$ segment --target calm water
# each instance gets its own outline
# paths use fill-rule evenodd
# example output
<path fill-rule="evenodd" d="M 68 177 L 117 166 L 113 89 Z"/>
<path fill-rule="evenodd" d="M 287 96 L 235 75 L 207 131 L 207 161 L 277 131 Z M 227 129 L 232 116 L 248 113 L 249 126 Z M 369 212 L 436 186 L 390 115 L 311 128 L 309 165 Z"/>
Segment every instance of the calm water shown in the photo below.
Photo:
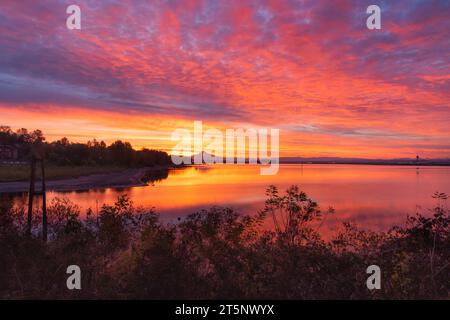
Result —
<path fill-rule="evenodd" d="M 263 207 L 265 196 L 265 188 L 272 183 L 284 191 L 290 185 L 296 184 L 320 205 L 324 210 L 330 206 L 336 208 L 336 214 L 327 220 L 327 229 L 334 230 L 340 221 L 353 221 L 363 227 L 375 230 L 385 230 L 394 225 L 403 223 L 407 214 L 412 214 L 418 210 L 425 213 L 437 202 L 431 196 L 436 191 L 450 193 L 450 167 L 379 166 L 357 165 L 281 165 L 278 174 L 273 176 L 259 176 L 259 167 L 250 165 L 218 165 L 194 167 L 169 171 L 168 177 L 149 186 L 120 189 L 93 190 L 84 192 L 49 193 L 49 199 L 56 197 L 65 197 L 76 203 L 85 209 L 90 207 L 95 211 L 104 203 L 113 203 L 120 194 L 127 194 L 137 206 L 154 207 L 164 220 L 171 221 L 200 209 L 214 205 L 231 206 L 245 213 L 251 213 Z M 23 195 L 15 200 L 26 202 Z"/>

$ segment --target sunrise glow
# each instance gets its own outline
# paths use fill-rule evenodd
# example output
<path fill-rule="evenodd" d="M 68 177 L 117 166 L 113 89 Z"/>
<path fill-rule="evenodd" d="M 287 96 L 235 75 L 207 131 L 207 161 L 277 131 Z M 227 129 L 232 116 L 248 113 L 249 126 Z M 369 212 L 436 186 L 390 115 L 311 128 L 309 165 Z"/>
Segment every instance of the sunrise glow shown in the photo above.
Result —
<path fill-rule="evenodd" d="M 415 157 L 450 158 L 449 103 L 450 81 L 448 56 L 449 36 L 448 3 L 418 2 L 406 7 L 391 1 L 384 8 L 382 30 L 367 30 L 365 25 L 367 1 L 244 1 L 154 1 L 132 5 L 127 1 L 110 1 L 106 3 L 79 1 L 83 14 L 83 29 L 67 30 L 65 23 L 67 1 L 33 4 L 17 1 L 1 1 L 0 11 L 0 124 L 15 128 L 42 129 L 49 142 L 67 136 L 72 141 L 85 142 L 94 138 L 110 143 L 118 139 L 130 141 L 135 149 L 146 147 L 170 151 L 174 144 L 170 139 L 171 132 L 178 128 L 192 129 L 194 120 L 202 120 L 205 125 L 220 128 L 251 127 L 280 129 L 280 156 L 327 156 L 377 158 Z"/>

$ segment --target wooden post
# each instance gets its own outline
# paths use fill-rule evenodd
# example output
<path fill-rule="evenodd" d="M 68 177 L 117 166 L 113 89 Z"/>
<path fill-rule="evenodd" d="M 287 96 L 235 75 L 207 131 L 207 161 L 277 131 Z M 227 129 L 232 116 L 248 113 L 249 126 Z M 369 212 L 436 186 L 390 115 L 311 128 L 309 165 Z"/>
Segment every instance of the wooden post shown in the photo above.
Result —
<path fill-rule="evenodd" d="M 43 241 L 47 243 L 47 233 L 48 229 L 47 222 L 47 217 L 46 198 L 46 188 L 45 173 L 45 169 L 44 160 L 42 157 L 41 162 L 41 170 L 42 178 L 41 176 L 42 182 L 42 193 L 43 201 L 42 205 L 43 219 Z"/>
<path fill-rule="evenodd" d="M 31 237 L 32 221 L 33 201 L 35 190 L 35 176 L 36 160 L 34 156 L 32 156 L 31 161 L 31 168 L 30 179 L 28 207 L 27 228 L 27 235 Z"/>
<path fill-rule="evenodd" d="M 46 195 L 45 166 L 44 160 L 45 156 L 44 147 L 41 140 L 33 145 L 31 150 L 32 154 L 31 161 L 31 171 L 30 180 L 28 209 L 27 226 L 27 232 L 28 236 L 31 236 L 32 226 L 33 201 L 35 194 L 36 165 L 37 162 L 40 162 L 41 166 L 41 175 L 42 191 L 41 189 L 43 199 L 42 208 L 43 221 L 42 230 L 43 241 L 46 242 L 48 237 L 48 223 L 47 218 Z"/>

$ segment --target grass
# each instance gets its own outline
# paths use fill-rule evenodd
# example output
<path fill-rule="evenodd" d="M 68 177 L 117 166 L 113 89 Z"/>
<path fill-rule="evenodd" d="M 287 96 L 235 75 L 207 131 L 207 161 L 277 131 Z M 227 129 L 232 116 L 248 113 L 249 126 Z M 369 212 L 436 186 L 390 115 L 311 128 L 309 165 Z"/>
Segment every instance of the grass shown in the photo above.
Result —
<path fill-rule="evenodd" d="M 49 180 L 55 180 L 67 178 L 75 178 L 92 174 L 107 173 L 118 172 L 123 170 L 123 168 L 112 166 L 60 166 L 48 165 L 45 167 L 46 173 L 46 178 Z M 0 182 L 5 182 L 24 181 L 29 180 L 30 174 L 30 165 L 18 165 L 0 164 Z M 38 164 L 36 178 L 40 179 L 40 167 Z"/>

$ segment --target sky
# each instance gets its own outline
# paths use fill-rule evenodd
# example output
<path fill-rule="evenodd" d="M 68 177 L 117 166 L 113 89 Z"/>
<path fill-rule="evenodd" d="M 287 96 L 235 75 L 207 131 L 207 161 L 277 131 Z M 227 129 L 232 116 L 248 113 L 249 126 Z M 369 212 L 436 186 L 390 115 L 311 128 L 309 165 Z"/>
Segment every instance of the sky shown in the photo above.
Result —
<path fill-rule="evenodd" d="M 182 128 L 193 130 L 193 121 L 203 121 L 204 126 L 222 130 L 237 128 L 275 128 L 280 130 L 280 156 L 327 156 L 373 158 L 397 158 L 401 157 L 450 158 L 450 1 L 380 0 L 358 1 L 246 0 L 208 1 L 204 0 L 160 1 L 108 0 L 32 1 L 0 0 L 0 124 L 18 128 L 41 129 L 49 141 L 67 137 L 72 141 L 85 142 L 94 138 L 110 143 L 118 139 L 130 141 L 135 149 L 146 147 L 170 151 L 175 143 L 169 139 L 173 131 Z M 81 7 L 81 30 L 67 30 L 66 7 L 75 3 Z M 381 7 L 381 30 L 368 30 L 366 7 L 375 3 Z"/>

